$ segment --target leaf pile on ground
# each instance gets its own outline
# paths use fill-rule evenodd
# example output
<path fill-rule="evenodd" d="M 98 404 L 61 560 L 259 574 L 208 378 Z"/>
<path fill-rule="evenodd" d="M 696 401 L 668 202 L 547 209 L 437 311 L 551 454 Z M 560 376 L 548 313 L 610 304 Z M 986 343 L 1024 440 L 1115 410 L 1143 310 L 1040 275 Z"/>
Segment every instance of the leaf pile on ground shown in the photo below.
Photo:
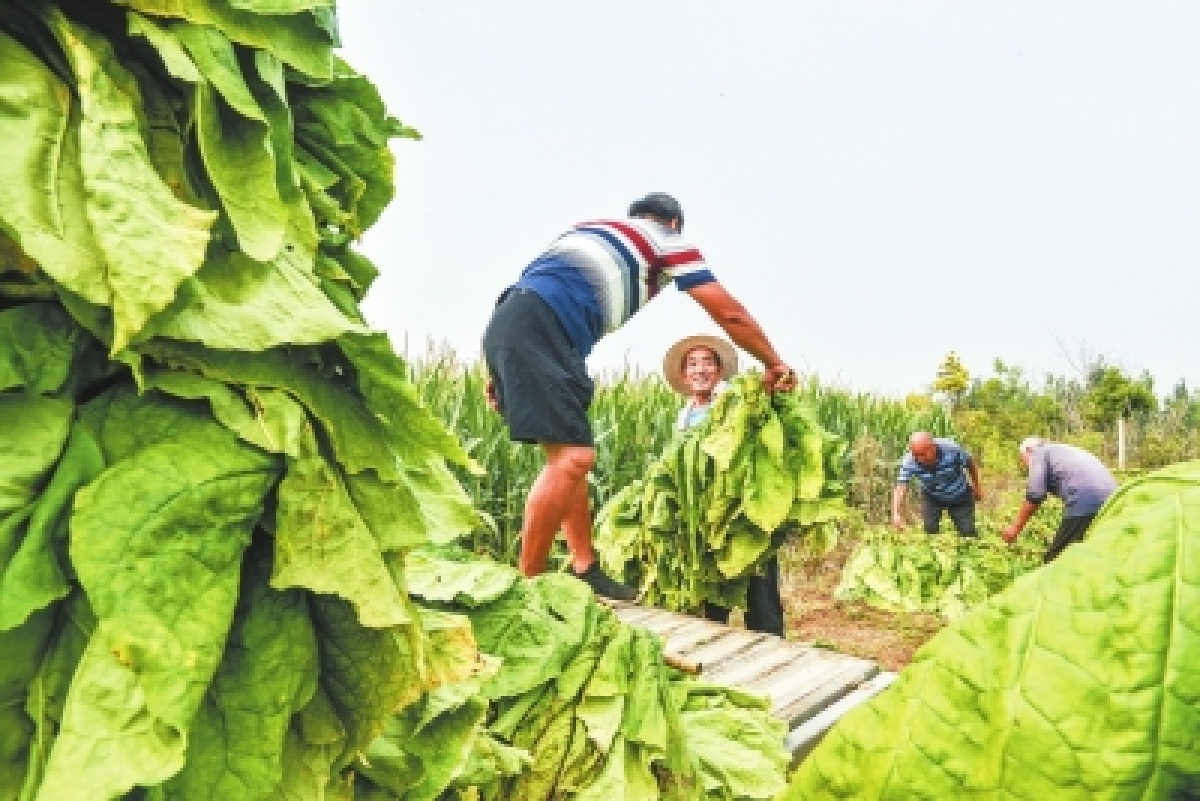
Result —
<path fill-rule="evenodd" d="M 864 532 L 845 565 L 834 597 L 841 601 L 862 601 L 870 605 L 893 611 L 935 613 L 947 619 L 954 619 L 1008 586 L 1019 576 L 1041 565 L 1043 548 L 1025 540 L 1011 546 L 995 535 L 962 538 L 956 534 L 927 535 L 922 532 L 898 531 L 884 527 L 877 527 Z"/>
<path fill-rule="evenodd" d="M 1017 579 L 1012 586 L 957 620 L 928 642 L 891 688 L 846 715 L 799 767 L 783 800 L 993 797 L 1020 799 L 1193 799 L 1200 795 L 1200 462 L 1190 462 L 1155 472 L 1124 485 L 1104 506 L 1084 542 L 1072 546 L 1054 561 Z"/>
<path fill-rule="evenodd" d="M 393 719 L 384 735 L 367 749 L 358 768 L 367 778 L 366 797 L 373 799 L 590 799 L 600 801 L 669 799 L 723 801 L 773 798 L 783 788 L 787 762 L 783 724 L 769 716 L 764 700 L 732 690 L 702 684 L 665 665 L 659 637 L 620 622 L 582 583 L 564 574 L 548 574 L 528 581 L 511 568 L 457 549 L 419 550 L 407 557 L 406 576 L 412 595 L 435 613 L 469 617 L 481 650 L 493 661 L 486 673 L 435 689 Z"/>
<path fill-rule="evenodd" d="M 459 443 L 424 409 L 385 337 L 366 328 L 358 305 L 376 271 L 351 245 L 393 195 L 389 138 L 413 134 L 386 113 L 373 86 L 337 57 L 333 3 L 320 0 L 30 0 L 0 4 L 0 142 L 0 536 L 0 797 L 22 799 L 344 799 L 353 796 L 353 764 L 394 714 L 440 684 L 465 681 L 485 668 L 466 618 L 418 610 L 403 589 L 403 554 L 415 545 L 454 538 L 477 519 L 446 463 L 470 464 Z"/>
<path fill-rule="evenodd" d="M 606 569 L 645 590 L 648 604 L 692 612 L 708 602 L 745 609 L 748 577 L 761 574 L 787 537 L 795 537 L 832 544 L 837 540 L 831 524 L 846 514 L 845 442 L 822 428 L 814 406 L 792 393 L 767 394 L 755 372 L 735 376 L 729 388 L 718 396 L 706 421 L 673 440 L 644 476 L 621 489 L 596 516 L 596 549 Z"/>

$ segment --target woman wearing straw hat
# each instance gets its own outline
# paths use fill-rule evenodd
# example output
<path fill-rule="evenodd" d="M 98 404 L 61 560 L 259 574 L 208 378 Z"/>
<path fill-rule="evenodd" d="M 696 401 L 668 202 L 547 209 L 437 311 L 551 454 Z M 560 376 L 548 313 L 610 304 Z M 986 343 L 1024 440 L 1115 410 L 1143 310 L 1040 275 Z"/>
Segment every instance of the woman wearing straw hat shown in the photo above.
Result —
<path fill-rule="evenodd" d="M 716 396 L 727 386 L 727 382 L 737 371 L 737 355 L 733 345 L 723 338 L 709 335 L 694 335 L 682 339 L 669 349 L 664 359 L 664 377 L 673 388 L 688 399 L 678 416 L 676 426 L 681 431 L 700 424 L 707 417 Z M 744 621 L 748 629 L 782 637 L 784 633 L 784 617 L 779 584 L 778 558 L 772 558 L 767 563 L 764 575 L 749 577 L 747 589 L 747 608 Z M 705 603 L 705 617 L 725 624 L 730 616 L 730 608 Z"/>

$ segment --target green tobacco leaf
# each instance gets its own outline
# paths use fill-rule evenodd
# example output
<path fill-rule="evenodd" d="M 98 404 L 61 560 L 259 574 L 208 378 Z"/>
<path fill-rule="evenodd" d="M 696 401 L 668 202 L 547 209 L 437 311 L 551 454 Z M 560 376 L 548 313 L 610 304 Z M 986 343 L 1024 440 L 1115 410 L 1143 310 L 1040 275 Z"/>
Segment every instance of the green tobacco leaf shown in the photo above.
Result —
<path fill-rule="evenodd" d="M 204 77 L 177 36 L 147 17 L 130 10 L 127 17 L 128 33 L 132 36 L 142 38 L 157 52 L 169 74 L 177 80 L 192 84 L 204 82 Z"/>
<path fill-rule="evenodd" d="M 492 798 L 497 789 L 498 782 L 505 778 L 516 776 L 527 770 L 533 760 L 527 751 L 510 746 L 493 736 L 489 731 L 483 730 L 478 733 L 461 773 L 452 782 L 452 786 L 462 788 L 482 788 L 485 798 Z"/>
<path fill-rule="evenodd" d="M 93 348 L 94 341 L 70 317 L 62 307 L 49 303 L 28 303 L 0 312 L 0 391 L 17 388 L 36 394 L 52 394 L 76 382 L 90 371 L 78 362 L 85 356 L 95 359 L 98 355 Z"/>
<path fill-rule="evenodd" d="M 354 474 L 373 469 L 385 480 L 397 481 L 402 473 L 396 453 L 390 445 L 391 438 L 386 427 L 345 383 L 341 376 L 319 366 L 320 355 L 312 350 L 278 348 L 256 354 L 233 353 L 203 348 L 195 344 L 158 340 L 140 345 L 139 349 L 156 360 L 196 372 L 211 379 L 230 384 L 286 390 L 320 423 L 322 433 L 328 436 L 338 463 L 348 473 Z"/>
<path fill-rule="evenodd" d="M 411 495 L 411 504 L 420 512 L 425 541 L 435 544 L 448 544 L 456 541 L 471 531 L 480 520 L 471 499 L 439 456 L 429 456 L 423 465 L 406 462 L 402 477 L 401 488 Z M 406 537 L 400 542 L 409 543 L 412 538 Z M 405 495 L 400 492 L 397 502 Z"/>
<path fill-rule="evenodd" d="M 23 707 L 29 687 L 37 675 L 44 651 L 51 636 L 54 617 L 47 609 L 31 616 L 19 626 L 0 632 L 0 652 L 5 655 L 0 661 L 0 797 L 17 799 L 24 782 L 31 746 L 39 729 Z"/>
<path fill-rule="evenodd" d="M 269 264 L 260 264 L 241 254 L 214 247 L 206 264 L 194 278 L 181 284 L 178 302 L 155 325 L 156 335 L 179 340 L 190 341 L 225 350 L 261 351 L 283 345 L 316 344 L 332 341 L 347 333 L 365 330 L 345 316 L 329 301 L 311 277 L 298 270 L 289 258 L 282 257 Z M 296 309 L 305 309 L 305 314 L 296 314 Z"/>
<path fill-rule="evenodd" d="M 423 689 L 434 689 L 445 685 L 459 683 L 478 676 L 489 667 L 489 663 L 482 659 L 468 618 L 463 615 L 418 606 L 421 628 L 425 635 L 419 662 Z"/>
<path fill-rule="evenodd" d="M 198 270 L 204 259 L 214 214 L 179 201 L 157 173 L 149 157 L 138 116 L 141 95 L 134 77 L 120 64 L 108 40 L 54 13 L 50 17 L 50 25 L 68 57 L 76 77 L 79 102 L 79 162 L 86 199 L 82 207 L 103 261 L 86 267 L 91 276 L 54 276 L 92 302 L 112 307 L 114 316 L 113 353 L 122 350 L 152 316 L 173 302 L 179 283 Z M 55 273 L 55 267 L 30 250 L 48 272 Z M 78 283 L 63 279 L 77 277 Z"/>
<path fill-rule="evenodd" d="M 25 701 L 25 711 L 35 727 L 20 801 L 32 801 L 42 781 L 51 748 L 57 736 L 70 683 L 95 626 L 95 620 L 84 594 L 76 590 L 66 601 L 54 607 L 54 626 L 36 673 L 29 685 Z"/>
<path fill-rule="evenodd" d="M 1109 500 L 1082 543 L 1073 545 L 1053 562 L 1017 580 L 1012 587 L 956 621 L 928 642 L 892 687 L 844 717 L 800 767 L 784 799 L 992 797 L 1019 799 L 1076 799 L 1193 798 L 1200 792 L 1200 616 L 1200 462 L 1189 462 L 1131 481 Z"/>
<path fill-rule="evenodd" d="M 7 422 L 0 429 L 0 452 L 5 456 L 0 461 L 0 525 L 5 525 L 12 515 L 20 514 L 27 518 L 30 508 L 65 444 L 70 430 L 73 407 L 69 403 L 44 397 L 2 394 L 0 398 L 0 419 Z M 0 564 L 6 564 L 17 547 L 15 531 L 9 540 L 0 540 Z"/>
<path fill-rule="evenodd" d="M 778 415 L 772 413 L 759 431 L 759 441 L 766 450 L 772 460 L 779 464 L 783 462 L 785 446 L 785 432 Z"/>
<path fill-rule="evenodd" d="M 334 0 L 229 0 L 229 5 L 233 8 L 251 12 L 257 14 L 291 14 L 323 8 L 333 8 L 335 4 Z"/>
<path fill-rule="evenodd" d="M 70 91 L 38 57 L 6 32 L 0 29 L 0 60 L 5 66 L 5 81 L 0 86 L 0 128 L 7 146 L 0 172 L 0 220 L 7 220 L 11 229 L 16 227 L 15 238 L 19 244 L 22 240 L 15 215 L 21 211 L 21 222 L 34 222 L 51 234 L 60 234 L 63 226 L 61 213 L 54 202 L 59 161 L 58 147 L 65 133 L 71 99 Z"/>
<path fill-rule="evenodd" d="M 728 530 L 726 544 L 715 554 L 717 566 L 724 577 L 733 578 L 743 575 L 747 569 L 758 561 L 770 546 L 771 542 L 770 533 L 741 516 L 731 522 Z"/>
<path fill-rule="evenodd" d="M 355 382 L 372 412 L 388 423 L 390 435 L 399 447 L 410 453 L 419 449 L 465 467 L 474 466 L 458 439 L 423 403 L 414 386 L 407 378 L 407 366 L 394 352 L 386 335 L 378 333 L 365 336 L 348 335 L 339 340 L 338 345 L 355 368 Z M 409 462 L 415 466 L 422 466 L 425 460 L 417 456 Z"/>
<path fill-rule="evenodd" d="M 220 665 L 190 731 L 186 766 L 162 788 L 164 800 L 181 799 L 264 798 L 284 780 L 284 743 L 293 715 L 307 704 L 315 691 L 317 676 L 317 644 L 304 595 L 298 591 L 278 592 L 266 586 L 268 554 L 251 551 L 249 557 L 257 562 L 246 572 L 237 614 Z"/>
<path fill-rule="evenodd" d="M 381 737 L 371 743 L 356 769 L 381 787 L 408 801 L 435 801 L 466 769 L 476 741 L 482 734 L 482 725 L 489 706 L 478 694 L 479 684 L 473 680 L 436 689 L 388 721 Z"/>
<path fill-rule="evenodd" d="M 76 672 L 63 714 L 62 728 L 50 756 L 39 798 L 65 797 L 105 799 L 129 791 L 135 784 L 158 784 L 182 768 L 187 733 L 219 661 L 232 620 L 242 556 L 278 471 L 273 459 L 243 446 L 230 435 L 208 438 L 204 449 L 174 443 L 152 445 L 113 465 L 77 494 L 71 522 L 71 560 L 99 621 Z"/>
<path fill-rule="evenodd" d="M 344 186 L 331 189 L 340 194 L 340 206 L 350 213 L 350 233 L 355 235 L 374 224 L 394 193 L 394 158 L 387 143 L 390 138 L 407 134 L 401 124 L 388 114 L 376 87 L 338 58 L 335 63 L 335 78 L 330 85 L 297 91 L 293 100 L 298 140 L 304 143 L 307 150 L 322 160 L 324 166 L 340 176 Z"/>
<path fill-rule="evenodd" d="M 745 516 L 765 532 L 772 532 L 782 524 L 787 517 L 792 505 L 795 489 L 794 483 L 781 464 L 763 447 L 753 449 L 753 461 L 744 486 L 743 499 L 743 509 Z"/>
<path fill-rule="evenodd" d="M 334 765 L 341 753 L 341 747 L 307 741 L 294 727 L 286 735 L 282 754 L 283 778 L 271 793 L 263 797 L 263 801 L 341 801 L 351 801 L 356 798 L 355 789 L 348 778 L 335 774 Z"/>
<path fill-rule="evenodd" d="M 202 451 L 211 441 L 223 446 L 235 444 L 235 438 L 214 419 L 204 404 L 182 401 L 160 392 L 150 391 L 139 394 L 135 387 L 123 383 L 79 408 L 79 419 L 94 435 L 101 448 L 106 463 L 111 464 L 130 458 L 143 449 L 160 444 L 193 446 Z"/>
<path fill-rule="evenodd" d="M 259 105 L 244 76 L 232 43 L 219 30 L 206 26 L 177 23 L 169 27 L 187 51 L 205 81 L 194 86 L 192 96 L 192 114 L 195 121 L 199 148 L 207 173 L 237 236 L 238 244 L 247 255 L 260 262 L 272 262 L 282 249 L 289 216 L 278 186 L 275 141 L 267 115 Z"/>
<path fill-rule="evenodd" d="M 94 271 L 95 265 L 103 261 L 84 214 L 84 190 L 78 150 L 79 126 L 69 125 L 73 89 L 62 82 L 46 64 L 5 32 L 0 30 L 0 63 L 5 64 L 5 81 L 0 84 L 0 132 L 6 145 L 5 159 L 0 159 L 0 227 L 53 278 L 74 288 L 93 302 L 106 303 L 111 295 Z"/>
<path fill-rule="evenodd" d="M 661 797 L 658 783 L 646 764 L 641 759 L 642 754 L 636 746 L 627 742 L 624 737 L 618 736 L 606 758 L 602 769 L 592 782 L 583 787 L 576 797 L 579 801 L 631 801 L 635 799 L 655 799 Z"/>
<path fill-rule="evenodd" d="M 404 595 L 385 563 L 377 543 L 348 493 L 340 471 L 321 454 L 314 432 L 309 427 L 301 437 L 297 457 L 289 461 L 288 469 L 279 486 L 275 522 L 275 555 L 270 584 L 279 589 L 298 587 L 339 596 L 353 603 L 362 625 L 373 628 L 403 625 L 413 622 Z"/>
<path fill-rule="evenodd" d="M 569 619 L 550 614 L 543 594 L 536 588 L 539 583 L 549 582 L 566 592 L 577 592 L 586 599 L 588 592 L 586 586 L 574 580 L 564 577 L 552 582 L 553 576 L 544 576 L 534 583 L 521 581 L 514 585 L 512 590 L 494 602 L 467 611 L 480 649 L 503 660 L 504 669 L 483 687 L 490 698 L 496 699 L 522 695 L 557 676 L 581 645 L 586 632 L 587 620 L 583 614 Z"/>
<path fill-rule="evenodd" d="M 75 492 L 96 477 L 104 467 L 99 448 L 88 432 L 78 425 L 73 430 L 52 476 L 36 500 L 32 502 L 24 531 L 16 530 L 20 540 L 10 559 L 3 559 L 5 548 L 0 544 L 0 630 L 10 629 L 20 624 L 32 613 L 67 595 L 70 589 L 66 578 L 65 561 L 67 522 Z M 8 528 L 5 522 L 0 522 L 0 533 Z"/>
<path fill-rule="evenodd" d="M 346 476 L 346 485 L 360 516 L 375 538 L 378 548 L 385 553 L 425 545 L 430 542 L 430 529 L 422 508 L 427 498 L 418 496 L 402 475 L 396 482 L 384 482 L 375 471 L 367 471 Z"/>
<path fill-rule="evenodd" d="M 445 555 L 434 551 L 420 550 L 409 554 L 405 561 L 405 579 L 410 593 L 430 601 L 451 602 L 470 607 L 476 607 L 493 602 L 507 593 L 519 579 L 519 573 L 512 567 L 469 555 L 460 551 Z"/>
<path fill-rule="evenodd" d="M 307 421 L 302 408 L 285 393 L 274 390 L 250 391 L 251 400 L 229 385 L 192 373 L 151 368 L 143 376 L 142 387 L 147 390 L 156 390 L 182 399 L 207 401 L 216 420 L 246 442 L 267 451 L 295 456 L 297 452 L 294 448 Z"/>
<path fill-rule="evenodd" d="M 784 777 L 791 757 L 784 746 L 785 728 L 782 723 L 758 710 L 735 707 L 731 704 L 723 708 L 685 712 L 681 717 L 686 733 L 688 754 L 696 763 L 702 786 L 706 791 L 718 793 L 717 797 L 745 799 L 772 799 L 787 786 Z"/>
<path fill-rule="evenodd" d="M 796 496 L 803 500 L 814 500 L 820 497 L 825 478 L 823 467 L 822 453 L 823 437 L 818 433 L 810 431 L 804 433 L 801 437 L 801 447 L 799 452 L 804 458 L 797 467 L 797 475 Z"/>
<path fill-rule="evenodd" d="M 150 16 L 184 20 L 199 25 L 212 26 L 232 41 L 268 52 L 314 81 L 325 82 L 332 78 L 332 53 L 333 37 L 324 29 L 315 16 L 309 13 L 287 14 L 268 14 L 242 9 L 229 0 L 114 0 L 119 5 L 124 5 Z"/>
<path fill-rule="evenodd" d="M 335 597 L 316 595 L 311 603 L 320 651 L 320 684 L 344 735 L 344 741 L 332 764 L 340 769 L 382 732 L 385 721 L 390 715 L 416 700 L 426 688 L 421 681 L 421 633 L 416 623 L 384 629 L 367 629 L 360 625 L 353 609 L 349 604 Z"/>

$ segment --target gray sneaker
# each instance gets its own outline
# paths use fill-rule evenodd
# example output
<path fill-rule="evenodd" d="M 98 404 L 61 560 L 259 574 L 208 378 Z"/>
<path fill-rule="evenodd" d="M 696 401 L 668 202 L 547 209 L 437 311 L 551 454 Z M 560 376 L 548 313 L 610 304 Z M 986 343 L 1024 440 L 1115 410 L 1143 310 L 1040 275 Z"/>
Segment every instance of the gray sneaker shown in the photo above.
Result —
<path fill-rule="evenodd" d="M 597 560 L 592 562 L 590 566 L 582 573 L 575 573 L 573 569 L 570 570 L 571 575 L 589 585 L 595 594 L 601 596 L 618 601 L 634 602 L 638 595 L 636 590 L 618 582 L 607 575 L 601 568 Z"/>

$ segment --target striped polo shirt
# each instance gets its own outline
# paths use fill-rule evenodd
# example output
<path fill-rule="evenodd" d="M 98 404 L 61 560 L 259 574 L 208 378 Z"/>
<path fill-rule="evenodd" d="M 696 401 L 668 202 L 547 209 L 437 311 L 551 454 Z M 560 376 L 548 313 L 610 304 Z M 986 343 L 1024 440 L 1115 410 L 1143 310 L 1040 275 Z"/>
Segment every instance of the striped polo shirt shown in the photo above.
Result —
<path fill-rule="evenodd" d="M 651 300 L 671 281 L 682 291 L 716 280 L 699 251 L 671 229 L 653 220 L 640 218 L 581 222 L 554 241 L 547 250 L 526 268 L 514 286 L 535 291 L 554 310 L 575 347 L 586 357 L 600 338 L 618 329 Z"/>
<path fill-rule="evenodd" d="M 965 470 L 972 460 L 970 454 L 951 439 L 935 438 L 937 453 L 936 463 L 931 466 L 922 465 L 915 459 L 910 451 L 906 451 L 896 479 L 897 483 L 904 484 L 915 478 L 919 483 L 923 492 L 940 503 L 955 504 L 966 501 L 969 497 L 969 485 Z"/>

